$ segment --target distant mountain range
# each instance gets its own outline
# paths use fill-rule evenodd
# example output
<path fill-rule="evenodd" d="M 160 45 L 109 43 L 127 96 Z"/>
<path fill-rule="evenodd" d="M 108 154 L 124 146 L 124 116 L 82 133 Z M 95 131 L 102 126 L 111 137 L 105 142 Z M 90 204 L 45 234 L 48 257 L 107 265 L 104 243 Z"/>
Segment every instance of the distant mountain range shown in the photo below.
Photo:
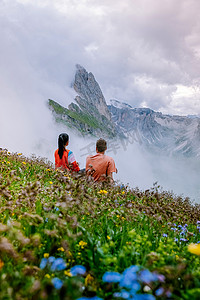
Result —
<path fill-rule="evenodd" d="M 165 115 L 160 112 L 156 112 L 148 108 L 134 108 L 127 103 L 123 103 L 117 100 L 110 100 L 110 105 L 107 105 L 100 87 L 92 73 L 88 73 L 82 66 L 78 64 L 73 85 L 74 89 L 77 93 L 75 100 L 76 103 L 72 103 L 66 108 L 50 98 L 48 101 L 48 105 L 55 118 L 56 122 L 61 123 L 75 130 L 79 134 L 84 135 L 89 135 L 97 137 L 103 137 L 107 139 L 121 139 L 129 141 L 133 140 L 139 143 L 149 151 L 161 153 L 169 155 L 180 155 L 191 157 L 200 157 L 200 118 L 197 116 L 179 116 Z"/>

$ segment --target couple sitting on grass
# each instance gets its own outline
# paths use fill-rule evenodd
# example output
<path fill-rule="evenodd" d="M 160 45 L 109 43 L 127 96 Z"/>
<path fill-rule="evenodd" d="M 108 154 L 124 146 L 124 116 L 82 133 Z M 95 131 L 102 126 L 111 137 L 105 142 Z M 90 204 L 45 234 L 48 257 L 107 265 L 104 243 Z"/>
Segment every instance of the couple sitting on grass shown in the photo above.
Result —
<path fill-rule="evenodd" d="M 96 143 L 96 155 L 91 155 L 86 158 L 86 166 L 85 170 L 87 176 L 91 176 L 95 181 L 104 181 L 108 180 L 113 181 L 112 173 L 118 171 L 116 170 L 114 159 L 104 154 L 107 149 L 107 142 L 103 139 L 99 139 Z M 55 155 L 55 167 L 70 170 L 75 172 L 84 171 L 80 170 L 79 166 L 75 159 L 73 152 L 65 148 L 69 145 L 69 136 L 65 133 L 59 134 L 58 143 L 58 148 L 55 152 L 54 157 Z"/>

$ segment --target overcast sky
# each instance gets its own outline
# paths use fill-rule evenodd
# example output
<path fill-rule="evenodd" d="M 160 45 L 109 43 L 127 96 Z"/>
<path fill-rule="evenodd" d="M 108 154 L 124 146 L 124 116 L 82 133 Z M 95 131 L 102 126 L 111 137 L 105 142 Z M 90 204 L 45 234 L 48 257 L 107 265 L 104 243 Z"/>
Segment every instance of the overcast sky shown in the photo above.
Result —
<path fill-rule="evenodd" d="M 92 72 L 97 80 L 108 103 L 110 99 L 117 99 L 130 104 L 134 107 L 147 107 L 163 113 L 184 115 L 193 114 L 200 114 L 200 4 L 200 0 L 27 0 L 0 0 L 0 147 L 7 148 L 11 151 L 19 151 L 25 154 L 34 153 L 53 158 L 53 151 L 57 145 L 57 136 L 61 129 L 54 127 L 51 115 L 46 106 L 47 99 L 51 98 L 66 106 L 73 100 L 76 94 L 71 87 L 77 63 L 85 67 L 88 72 Z M 84 145 L 84 141 L 71 136 L 71 145 L 78 149 Z"/>

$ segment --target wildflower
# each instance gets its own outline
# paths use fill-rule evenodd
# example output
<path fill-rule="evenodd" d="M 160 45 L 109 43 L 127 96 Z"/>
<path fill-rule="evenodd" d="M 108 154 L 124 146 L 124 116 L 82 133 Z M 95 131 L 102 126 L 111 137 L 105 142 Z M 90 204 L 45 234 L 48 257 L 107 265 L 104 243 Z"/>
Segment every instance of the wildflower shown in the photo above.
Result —
<path fill-rule="evenodd" d="M 168 235 L 164 233 L 163 236 L 164 237 L 168 237 Z"/>
<path fill-rule="evenodd" d="M 189 244 L 188 247 L 188 251 L 193 254 L 200 255 L 200 244 L 196 244 L 192 243 L 193 244 Z"/>
<path fill-rule="evenodd" d="M 137 273 L 136 273 L 139 269 L 139 267 L 134 265 L 130 267 L 125 270 L 122 274 L 123 276 L 121 280 L 119 285 L 122 287 L 129 288 L 131 288 L 133 284 L 133 282 L 136 282 L 137 280 Z M 139 289 L 139 286 L 138 287 Z"/>
<path fill-rule="evenodd" d="M 86 287 L 91 284 L 94 280 L 94 277 L 89 274 L 88 274 L 85 279 L 85 285 Z"/>
<path fill-rule="evenodd" d="M 49 274 L 45 274 L 45 277 L 49 279 L 51 276 Z"/>
<path fill-rule="evenodd" d="M 87 246 L 87 242 L 81 241 L 80 240 L 79 245 L 81 248 L 82 249 L 84 249 L 85 246 Z"/>
<path fill-rule="evenodd" d="M 54 256 L 50 256 L 48 259 L 48 263 L 52 264 L 52 263 L 56 260 Z"/>
<path fill-rule="evenodd" d="M 122 191 L 121 194 L 124 195 L 125 193 L 125 191 Z"/>
<path fill-rule="evenodd" d="M 164 292 L 164 289 L 161 287 L 159 288 L 155 291 L 155 295 L 157 296 L 161 296 Z"/>
<path fill-rule="evenodd" d="M 19 156 L 20 156 L 23 154 L 21 153 L 16 154 Z"/>
<path fill-rule="evenodd" d="M 51 184 L 53 184 L 53 182 L 51 181 L 48 182 Z"/>
<path fill-rule="evenodd" d="M 158 280 L 158 278 L 156 274 L 151 272 L 147 269 L 143 270 L 140 273 L 140 279 L 143 283 L 148 284 L 150 283 Z"/>
<path fill-rule="evenodd" d="M 26 165 L 26 162 L 22 162 L 22 164 Z"/>
<path fill-rule="evenodd" d="M 60 289 L 63 285 L 62 279 L 61 281 L 60 279 L 56 277 L 52 279 L 52 282 L 54 286 L 56 289 Z"/>
<path fill-rule="evenodd" d="M 84 266 L 80 265 L 76 265 L 70 269 L 70 273 L 73 275 L 71 276 L 84 275 L 86 271 L 86 268 Z"/>
<path fill-rule="evenodd" d="M 111 236 L 110 238 L 107 234 L 107 239 L 110 240 L 111 238 Z"/>
<path fill-rule="evenodd" d="M 65 251 L 63 247 L 61 247 L 56 250 L 59 251 L 65 252 L 63 251 Z"/>
<path fill-rule="evenodd" d="M 49 253 L 44 253 L 44 258 L 48 258 L 49 257 Z"/>
<path fill-rule="evenodd" d="M 57 258 L 57 260 L 56 258 L 52 264 L 51 269 L 53 271 L 60 271 L 65 269 L 66 268 L 66 264 L 64 260 L 61 258 Z"/>
<path fill-rule="evenodd" d="M 88 298 L 87 297 L 83 297 L 76 299 L 79 300 L 102 300 L 104 299 L 97 297 L 99 296 L 96 296 Z"/>
<path fill-rule="evenodd" d="M 3 268 L 4 264 L 4 263 L 0 258 L 0 270 Z"/>
<path fill-rule="evenodd" d="M 59 211 L 59 208 L 57 207 L 53 208 L 56 210 L 54 211 Z M 51 182 L 51 184 L 52 184 L 52 183 Z"/>
<path fill-rule="evenodd" d="M 105 272 L 102 278 L 102 279 L 104 282 L 108 282 L 109 283 L 113 282 L 117 283 L 115 282 L 120 282 L 121 278 L 122 280 L 122 275 L 120 273 L 116 272 Z"/>
<path fill-rule="evenodd" d="M 178 238 L 175 238 L 174 241 L 177 242 L 178 242 Z"/>
<path fill-rule="evenodd" d="M 197 224 L 200 224 L 200 221 L 197 221 Z"/>
<path fill-rule="evenodd" d="M 97 193 L 102 194 L 106 194 L 109 193 L 105 190 L 101 190 Z"/>
<path fill-rule="evenodd" d="M 47 258 L 42 258 L 40 265 L 40 269 L 44 269 L 46 266 L 48 261 Z"/>
<path fill-rule="evenodd" d="M 7 161 L 7 164 L 10 164 L 10 161 Z"/>
<path fill-rule="evenodd" d="M 171 230 L 176 231 L 177 229 L 172 227 Z"/>
<path fill-rule="evenodd" d="M 189 241 L 185 238 L 180 238 L 180 241 L 186 242 Z"/>
<path fill-rule="evenodd" d="M 65 270 L 64 273 L 66 276 L 71 277 L 72 277 L 72 273 L 71 275 L 70 270 Z"/>
<path fill-rule="evenodd" d="M 45 169 L 48 171 L 50 171 L 50 169 Z"/>

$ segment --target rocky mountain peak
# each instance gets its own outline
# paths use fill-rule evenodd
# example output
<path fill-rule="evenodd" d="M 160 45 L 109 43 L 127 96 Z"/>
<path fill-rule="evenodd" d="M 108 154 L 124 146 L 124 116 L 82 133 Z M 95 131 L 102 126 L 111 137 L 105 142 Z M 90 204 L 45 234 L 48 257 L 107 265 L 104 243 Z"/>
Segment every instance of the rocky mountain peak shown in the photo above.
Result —
<path fill-rule="evenodd" d="M 78 97 L 75 98 L 76 102 L 81 106 L 85 108 L 89 105 L 90 105 L 97 109 L 97 110 L 100 114 L 104 116 L 110 121 L 111 119 L 111 115 L 109 111 L 104 97 L 100 87 L 96 80 L 94 76 L 91 72 L 89 73 L 80 65 L 76 65 L 77 70 L 76 71 L 75 78 L 73 86 L 74 86 L 74 90 L 78 93 Z"/>

